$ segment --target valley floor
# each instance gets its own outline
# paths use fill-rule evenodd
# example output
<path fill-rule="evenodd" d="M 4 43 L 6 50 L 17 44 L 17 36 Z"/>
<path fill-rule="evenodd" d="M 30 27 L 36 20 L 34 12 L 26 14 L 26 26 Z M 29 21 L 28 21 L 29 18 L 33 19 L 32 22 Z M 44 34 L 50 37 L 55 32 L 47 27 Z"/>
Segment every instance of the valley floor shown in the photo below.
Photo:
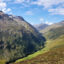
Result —
<path fill-rule="evenodd" d="M 28 56 L 28 57 L 21 59 L 18 60 L 14 63 L 12 64 L 64 64 L 64 35 L 62 36 L 61 36 L 58 38 L 54 40 L 48 40 L 46 45 L 45 48 L 33 54 Z"/>
<path fill-rule="evenodd" d="M 62 46 L 58 48 L 53 49 L 55 50 L 50 50 L 50 51 L 44 54 L 42 54 L 32 59 L 24 61 L 22 61 L 18 63 L 13 63 L 16 64 L 64 64 L 64 47 Z"/>

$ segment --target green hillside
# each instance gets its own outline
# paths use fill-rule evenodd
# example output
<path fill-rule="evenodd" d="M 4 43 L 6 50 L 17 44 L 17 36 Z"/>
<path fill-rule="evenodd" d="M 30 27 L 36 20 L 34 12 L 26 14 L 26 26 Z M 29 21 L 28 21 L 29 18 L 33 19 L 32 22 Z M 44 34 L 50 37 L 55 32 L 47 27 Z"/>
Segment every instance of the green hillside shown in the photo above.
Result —
<path fill-rule="evenodd" d="M 27 64 L 32 64 L 32 63 L 35 63 L 35 64 L 40 64 L 40 62 L 37 62 L 42 60 L 42 63 L 41 64 L 43 63 L 43 60 L 44 60 L 44 62 L 45 64 L 47 63 L 50 62 L 50 64 L 51 64 L 51 62 L 55 59 L 55 62 L 57 60 L 58 63 L 58 59 L 62 58 L 62 59 L 64 59 L 64 57 L 61 56 L 61 55 L 59 57 L 58 59 L 55 59 L 55 57 L 52 59 L 51 57 L 53 57 L 53 55 L 55 56 L 55 55 L 57 55 L 56 57 L 58 56 L 58 54 L 61 54 L 64 55 L 63 52 L 64 52 L 64 35 L 59 37 L 58 39 L 54 40 L 53 41 L 51 40 L 51 41 L 47 41 L 47 43 L 44 49 L 41 50 L 33 54 L 28 56 L 29 57 L 23 58 L 23 59 L 20 59 L 16 61 L 14 64 L 24 64 L 27 63 Z M 51 61 L 48 61 L 49 58 L 51 59 Z M 63 61 L 63 60 L 60 60 L 59 62 Z M 50 55 L 50 57 L 47 56 Z M 40 59 L 39 57 L 41 57 Z M 51 44 L 51 43 L 53 43 Z M 57 53 L 55 54 L 55 53 Z M 42 59 L 44 59 L 42 60 Z M 59 64 L 61 64 L 59 63 Z M 62 51 L 62 52 L 61 52 Z M 51 55 L 50 54 L 51 54 Z M 46 58 L 47 57 L 47 58 Z M 46 58 L 46 59 L 45 58 Z M 47 62 L 46 61 L 47 61 Z M 63 63 L 62 64 L 63 64 Z"/>
<path fill-rule="evenodd" d="M 42 59 L 45 59 L 44 62 L 46 63 L 45 61 L 48 61 L 49 58 L 51 58 L 51 60 L 54 60 L 55 58 L 52 59 L 51 57 L 53 57 L 53 55 L 54 53 L 57 53 L 56 55 L 58 56 L 58 52 L 59 52 L 59 54 L 62 54 L 64 52 L 64 35 L 53 41 L 47 41 L 46 47 L 43 49 L 33 54 L 28 56 L 29 57 L 23 58 L 23 59 L 20 59 L 16 61 L 14 64 L 25 64 L 27 62 L 27 64 L 35 63 L 35 64 L 39 64 L 39 62 L 38 63 L 35 63 L 34 61 L 41 61 Z M 48 58 L 48 54 L 52 54 L 50 55 L 51 57 Z M 61 58 L 64 59 L 64 57 L 59 57 L 59 60 Z M 41 57 L 40 59 L 37 58 Z M 62 53 L 60 52 L 62 50 Z M 45 57 L 47 57 L 46 60 Z M 58 51 L 56 51 L 58 49 Z M 54 53 L 52 53 L 54 51 Z M 43 56 L 42 58 L 41 56 Z M 50 63 L 51 61 L 49 61 Z M 33 59 L 36 58 L 36 59 Z M 51 44 L 51 43 L 53 43 Z M 48 52 L 50 52 L 48 53 Z M 44 55 L 46 55 L 44 56 Z M 30 62 L 30 61 L 32 61 Z M 42 62 L 42 63 L 44 63 Z M 51 63 L 50 64 L 51 64 Z"/>
<path fill-rule="evenodd" d="M 48 32 L 44 33 L 44 37 L 45 36 L 47 40 L 50 39 L 48 40 L 53 39 L 53 40 L 59 37 L 64 34 L 64 26 L 62 26 L 57 28 L 52 29 L 51 28 Z"/>
<path fill-rule="evenodd" d="M 54 50 L 51 50 L 48 52 L 44 54 L 39 55 L 32 59 L 20 62 L 16 63 L 13 64 L 64 64 L 64 46 L 62 47 L 61 45 L 61 47 L 53 49 Z"/>

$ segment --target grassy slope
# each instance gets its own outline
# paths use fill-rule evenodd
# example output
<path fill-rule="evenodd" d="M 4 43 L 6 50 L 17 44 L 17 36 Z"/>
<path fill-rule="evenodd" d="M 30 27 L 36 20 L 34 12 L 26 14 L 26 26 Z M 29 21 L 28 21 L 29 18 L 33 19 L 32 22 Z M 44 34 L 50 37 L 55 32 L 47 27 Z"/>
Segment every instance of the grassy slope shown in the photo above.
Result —
<path fill-rule="evenodd" d="M 26 58 L 20 59 L 15 62 L 19 64 L 18 62 L 21 62 L 20 64 L 22 64 L 23 63 L 23 61 L 25 61 L 28 60 L 28 63 L 30 59 L 37 58 L 37 56 L 40 56 L 42 54 L 44 56 L 44 53 L 47 53 L 50 50 L 52 49 L 54 51 L 53 49 L 55 49 L 55 48 L 59 48 L 59 47 L 64 46 L 64 36 L 60 36 L 59 38 L 56 39 L 56 40 L 48 40 L 46 45 L 45 48 L 31 55 L 29 55 L 28 57 L 25 57 Z M 26 64 L 30 64 L 31 62 Z M 59 50 L 60 53 L 61 49 Z M 44 58 L 41 58 L 41 59 L 44 59 Z M 52 44 L 50 44 L 51 42 Z M 51 54 L 51 51 L 50 51 Z M 48 58 L 46 59 L 47 60 Z M 63 48 L 64 49 L 64 47 Z M 64 50 L 63 51 L 64 51 Z M 56 51 L 55 51 L 56 52 Z M 37 60 L 37 59 L 36 59 Z M 31 60 L 32 61 L 32 60 Z M 22 61 L 22 62 L 21 61 Z"/>
<path fill-rule="evenodd" d="M 17 63 L 14 64 L 64 64 L 64 47 L 61 46 L 61 47 L 53 49 L 54 50 L 51 50 L 48 52 L 44 54 L 42 54 L 32 59 L 24 61 Z"/>
<path fill-rule="evenodd" d="M 49 38 L 49 40 L 53 39 L 54 40 L 64 34 L 64 29 L 63 31 L 64 27 L 64 26 L 62 26 L 57 28 L 51 29 L 49 31 L 44 33 L 44 35 L 48 41 Z"/>
<path fill-rule="evenodd" d="M 0 60 L 0 64 L 5 64 L 6 62 L 6 60 Z"/>

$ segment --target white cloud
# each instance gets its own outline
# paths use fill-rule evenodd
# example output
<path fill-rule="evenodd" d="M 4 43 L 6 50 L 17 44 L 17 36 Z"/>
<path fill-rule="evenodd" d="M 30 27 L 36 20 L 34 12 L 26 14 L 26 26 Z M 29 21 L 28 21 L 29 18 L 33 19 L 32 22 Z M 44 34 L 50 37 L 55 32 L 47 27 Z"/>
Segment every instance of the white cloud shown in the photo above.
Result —
<path fill-rule="evenodd" d="M 9 7 L 8 9 L 4 8 L 1 10 L 6 13 L 9 12 L 11 12 L 11 9 Z"/>
<path fill-rule="evenodd" d="M 9 7 L 7 10 L 8 12 L 12 10 L 10 9 Z"/>
<path fill-rule="evenodd" d="M 48 12 L 51 12 L 52 15 L 64 15 L 64 8 L 58 8 L 52 9 L 54 8 L 50 9 L 49 8 Z"/>
<path fill-rule="evenodd" d="M 24 4 L 29 3 L 30 3 L 31 0 L 16 0 L 13 2 L 18 3 L 26 3 Z"/>
<path fill-rule="evenodd" d="M 28 11 L 24 14 L 29 15 L 33 15 L 33 12 L 32 11 Z"/>
<path fill-rule="evenodd" d="M 32 4 L 34 4 L 42 6 L 45 8 L 49 8 L 55 5 L 64 4 L 64 0 L 44 0 L 46 1 L 42 0 L 36 0 L 38 1 L 33 1 Z"/>
<path fill-rule="evenodd" d="M 41 23 L 44 22 L 44 18 L 40 18 Z"/>
<path fill-rule="evenodd" d="M 46 21 L 45 24 L 52 25 L 54 23 Z"/>
<path fill-rule="evenodd" d="M 46 21 L 45 20 L 42 16 L 42 18 L 40 18 L 40 23 L 51 25 L 54 23 Z"/>
<path fill-rule="evenodd" d="M 2 1 L 4 0 L 0 0 L 0 10 L 1 10 L 6 13 L 12 12 L 11 11 L 11 9 L 9 8 L 7 8 L 7 4 L 4 2 Z"/>
<path fill-rule="evenodd" d="M 0 1 L 1 3 L 1 0 Z"/>
<path fill-rule="evenodd" d="M 15 0 L 15 3 L 22 3 L 26 0 Z"/>
<path fill-rule="evenodd" d="M 7 6 L 6 3 L 2 2 L 0 2 L 0 9 L 2 9 L 6 7 Z"/>
<path fill-rule="evenodd" d="M 28 7 L 32 4 L 30 4 L 31 0 L 14 0 L 14 4 L 21 4 L 23 8 L 24 7 Z"/>
<path fill-rule="evenodd" d="M 49 11 L 47 12 L 49 12 L 53 15 L 64 15 L 64 0 L 35 0 L 37 1 L 33 1 L 32 4 L 35 5 L 42 6 L 44 10 L 45 9 Z M 54 7 L 55 7 L 55 8 L 54 9 Z"/>

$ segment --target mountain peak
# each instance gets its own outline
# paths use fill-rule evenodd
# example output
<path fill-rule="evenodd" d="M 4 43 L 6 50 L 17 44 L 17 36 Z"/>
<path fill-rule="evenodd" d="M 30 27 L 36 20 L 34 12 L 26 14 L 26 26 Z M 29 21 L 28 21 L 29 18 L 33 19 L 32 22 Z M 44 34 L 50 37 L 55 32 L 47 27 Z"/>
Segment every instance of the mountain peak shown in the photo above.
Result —
<path fill-rule="evenodd" d="M 44 29 L 49 26 L 49 25 L 45 23 L 42 23 L 34 26 L 37 30 L 41 31 L 40 30 Z"/>

